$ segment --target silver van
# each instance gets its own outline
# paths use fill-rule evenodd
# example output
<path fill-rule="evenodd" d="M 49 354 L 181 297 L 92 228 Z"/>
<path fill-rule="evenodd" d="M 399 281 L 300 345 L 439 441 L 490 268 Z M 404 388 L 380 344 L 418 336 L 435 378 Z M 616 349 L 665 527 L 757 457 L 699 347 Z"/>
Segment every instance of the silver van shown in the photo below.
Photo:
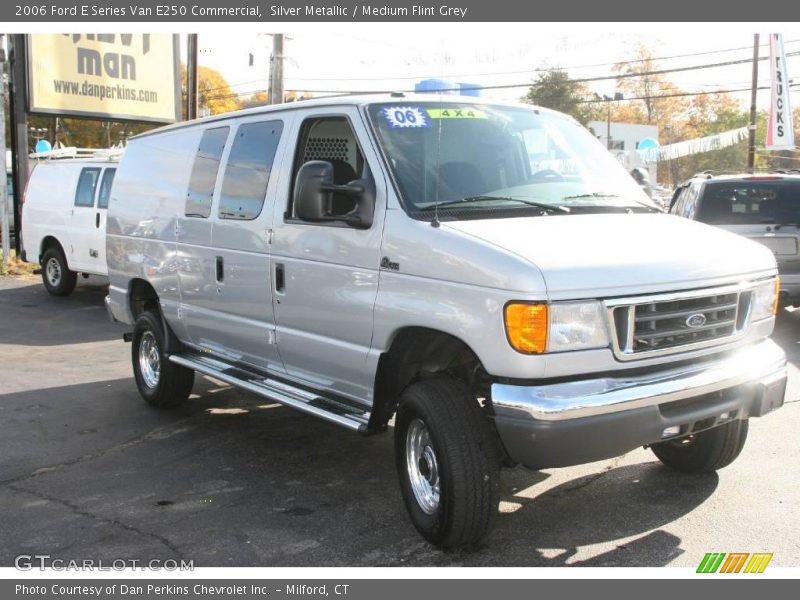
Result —
<path fill-rule="evenodd" d="M 441 546 L 470 546 L 486 538 L 498 509 L 500 466 L 518 464 L 537 469 L 574 465 L 619 455 L 647 445 L 666 466 L 684 472 L 710 472 L 732 463 L 746 442 L 748 420 L 782 406 L 786 382 L 786 356 L 772 340 L 778 281 L 774 255 L 764 246 L 713 227 L 661 213 L 604 147 L 571 118 L 546 109 L 449 97 L 389 95 L 324 99 L 253 109 L 170 126 L 132 138 L 117 171 L 108 212 L 107 249 L 110 289 L 106 302 L 112 319 L 131 325 L 133 373 L 141 396 L 154 407 L 173 407 L 188 399 L 196 371 L 366 435 L 385 432 L 392 418 L 400 487 L 413 524 L 426 539 Z"/>

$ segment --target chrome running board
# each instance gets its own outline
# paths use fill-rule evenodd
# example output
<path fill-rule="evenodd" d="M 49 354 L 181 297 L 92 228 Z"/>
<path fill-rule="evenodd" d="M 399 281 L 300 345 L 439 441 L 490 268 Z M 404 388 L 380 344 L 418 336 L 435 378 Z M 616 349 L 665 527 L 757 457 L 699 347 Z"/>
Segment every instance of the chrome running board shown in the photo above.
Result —
<path fill-rule="evenodd" d="M 354 431 L 365 433 L 370 415 L 366 410 L 337 399 L 323 397 L 316 393 L 296 386 L 286 382 L 267 377 L 244 368 L 231 365 L 210 357 L 192 353 L 170 355 L 169 360 L 174 363 L 220 380 L 239 388 L 280 403 L 284 405 L 321 418 Z"/>

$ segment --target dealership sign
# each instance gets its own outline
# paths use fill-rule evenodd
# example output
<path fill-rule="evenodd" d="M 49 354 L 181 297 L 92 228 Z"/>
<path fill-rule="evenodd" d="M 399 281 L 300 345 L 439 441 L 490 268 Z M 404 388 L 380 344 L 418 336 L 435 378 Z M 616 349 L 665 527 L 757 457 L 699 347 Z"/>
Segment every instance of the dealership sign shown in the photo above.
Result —
<path fill-rule="evenodd" d="M 159 122 L 174 122 L 180 118 L 180 81 L 178 37 L 171 34 L 33 34 L 28 36 L 29 109 L 31 113 L 55 114 L 63 116 L 71 116 Z"/>
<path fill-rule="evenodd" d="M 771 150 L 793 150 L 795 147 L 793 129 L 793 115 L 791 107 L 789 91 L 789 80 L 787 75 L 785 54 L 784 52 L 782 34 L 769 34 L 771 89 L 770 114 L 766 142 L 766 149 Z"/>

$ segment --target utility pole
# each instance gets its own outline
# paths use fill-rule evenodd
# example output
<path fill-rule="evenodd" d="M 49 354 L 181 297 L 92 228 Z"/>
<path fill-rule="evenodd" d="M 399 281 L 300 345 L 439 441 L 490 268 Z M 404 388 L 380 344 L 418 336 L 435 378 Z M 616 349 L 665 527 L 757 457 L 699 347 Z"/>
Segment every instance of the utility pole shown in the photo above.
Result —
<path fill-rule="evenodd" d="M 198 34 L 188 34 L 187 39 L 187 51 L 188 55 L 187 64 L 187 99 L 186 110 L 187 120 L 192 120 L 197 118 L 198 114 L 198 80 L 197 76 L 198 66 Z"/>
<path fill-rule="evenodd" d="M 0 175 L 0 224 L 2 227 L 0 234 L 2 237 L 2 263 L 3 267 L 7 267 L 10 257 L 10 234 L 7 189 L 5 132 L 5 116 L 4 103 L 5 95 L 4 66 L 6 61 L 4 40 L 5 35 L 0 33 L 0 154 L 4 163 L 2 171 Z"/>
<path fill-rule="evenodd" d="M 13 34 L 12 39 L 9 70 L 10 74 L 9 99 L 12 149 L 13 158 L 12 171 L 14 192 L 15 250 L 19 257 L 20 250 L 21 233 L 20 229 L 21 219 L 21 203 L 23 194 L 27 184 L 29 174 L 28 165 L 28 128 L 26 96 L 27 81 L 26 34 Z"/>
<path fill-rule="evenodd" d="M 283 103 L 284 94 L 283 77 L 284 49 L 284 34 L 272 34 L 273 46 L 270 69 L 270 81 L 269 100 L 270 104 L 279 104 Z"/>
<path fill-rule="evenodd" d="M 750 110 L 749 137 L 747 167 L 750 173 L 754 173 L 755 164 L 756 142 L 756 114 L 758 75 L 759 47 L 759 35 L 757 32 L 754 36 L 752 71 L 751 103 Z"/>

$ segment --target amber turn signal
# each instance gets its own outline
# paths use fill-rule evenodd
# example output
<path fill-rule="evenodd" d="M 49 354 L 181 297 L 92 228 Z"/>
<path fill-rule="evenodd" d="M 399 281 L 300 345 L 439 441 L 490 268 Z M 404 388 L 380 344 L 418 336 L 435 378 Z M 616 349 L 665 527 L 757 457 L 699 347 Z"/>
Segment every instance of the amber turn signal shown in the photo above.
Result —
<path fill-rule="evenodd" d="M 546 351 L 548 330 L 548 309 L 546 304 L 510 303 L 505 306 L 505 324 L 508 340 L 512 347 L 519 352 L 529 354 L 538 354 Z"/>

